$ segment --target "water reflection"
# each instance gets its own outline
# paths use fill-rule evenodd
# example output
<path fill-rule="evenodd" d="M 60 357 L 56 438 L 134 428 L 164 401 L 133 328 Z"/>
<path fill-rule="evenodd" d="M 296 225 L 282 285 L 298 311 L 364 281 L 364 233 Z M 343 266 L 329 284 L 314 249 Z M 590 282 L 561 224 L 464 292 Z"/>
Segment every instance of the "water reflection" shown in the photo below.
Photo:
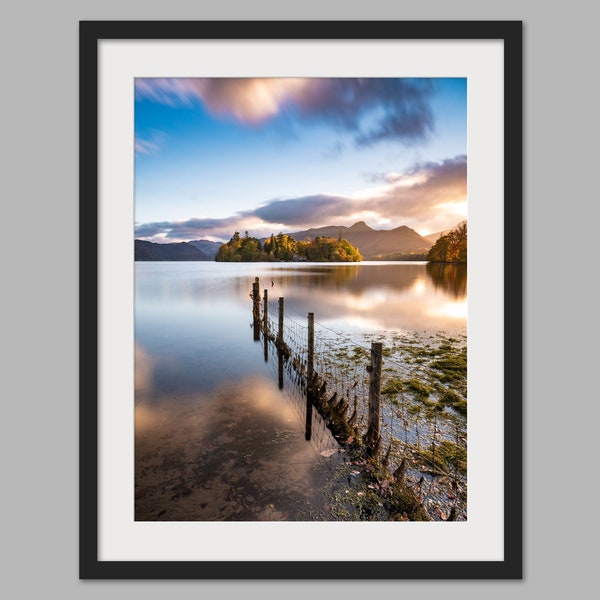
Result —
<path fill-rule="evenodd" d="M 264 357 L 264 348 L 252 340 L 252 284 L 257 276 L 276 308 L 278 297 L 285 297 L 286 315 L 304 323 L 308 312 L 314 312 L 316 321 L 343 333 L 358 333 L 430 330 L 447 330 L 466 333 L 466 271 L 449 264 L 431 268 L 423 263 L 362 263 L 358 265 L 253 263 L 147 263 L 136 263 L 135 314 L 136 519 L 197 520 L 292 520 L 307 517 L 300 507 L 318 507 L 322 499 L 315 492 L 318 465 L 313 448 L 304 441 L 305 424 L 287 403 Z"/>
<path fill-rule="evenodd" d="M 466 330 L 466 307 L 467 273 L 463 265 L 432 265 L 424 263 L 303 264 L 259 263 L 137 263 L 136 268 L 136 338 L 147 348 L 159 343 L 162 354 L 170 355 L 181 370 L 181 381 L 185 380 L 185 371 L 196 373 L 202 381 L 219 370 L 218 365 L 227 362 L 229 350 L 239 342 L 239 331 L 251 324 L 250 294 L 255 276 L 261 278 L 260 294 L 266 289 L 271 300 L 276 303 L 278 297 L 284 297 L 289 314 L 305 318 L 308 312 L 314 312 L 316 320 L 326 325 L 365 333 L 384 330 L 422 331 L 427 330 Z M 202 349 L 199 355 L 196 349 L 199 345 Z M 210 352 L 204 349 L 212 344 Z"/>
<path fill-rule="evenodd" d="M 324 508 L 325 499 L 317 492 L 323 481 L 313 447 L 305 442 L 303 430 L 299 427 L 295 413 L 271 379 L 250 376 L 238 381 L 224 381 L 210 393 L 184 396 L 175 403 L 168 396 L 157 398 L 150 404 L 144 395 L 136 396 L 135 483 L 135 520 L 200 521 L 314 520 Z"/>
<path fill-rule="evenodd" d="M 314 291 L 340 291 L 359 296 L 369 289 L 384 287 L 398 291 L 409 289 L 419 279 L 423 276 L 423 265 L 408 264 L 401 269 L 393 268 L 397 265 L 379 264 L 372 265 L 356 265 L 314 266 L 297 269 L 291 271 L 287 269 L 273 269 L 273 281 L 284 287 L 292 286 L 310 289 Z"/>
<path fill-rule="evenodd" d="M 433 282 L 436 288 L 442 289 L 456 298 L 461 299 L 465 297 L 467 290 L 467 265 L 457 264 L 442 264 L 428 263 L 426 266 L 427 273 Z"/>
<path fill-rule="evenodd" d="M 466 328 L 466 270 L 454 265 L 436 265 L 436 269 L 429 269 L 426 263 L 376 263 L 345 266 L 312 266 L 291 270 L 286 268 L 274 269 L 271 276 L 274 286 L 268 293 L 285 296 L 287 305 L 297 313 L 304 314 L 314 311 L 318 321 L 355 332 L 394 329 L 407 331 L 424 330 L 456 330 Z"/>

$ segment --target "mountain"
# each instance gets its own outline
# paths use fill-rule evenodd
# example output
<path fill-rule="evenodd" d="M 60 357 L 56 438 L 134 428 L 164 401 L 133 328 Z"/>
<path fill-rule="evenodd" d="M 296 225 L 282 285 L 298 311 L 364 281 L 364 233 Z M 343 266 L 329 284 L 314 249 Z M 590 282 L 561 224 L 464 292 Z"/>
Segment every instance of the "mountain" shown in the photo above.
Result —
<path fill-rule="evenodd" d="M 222 244 L 222 242 L 215 242 L 208 240 L 195 240 L 187 242 L 187 243 L 195 247 L 201 251 L 209 257 L 210 260 L 214 259 L 218 251 Z"/>
<path fill-rule="evenodd" d="M 161 244 L 135 239 L 135 261 L 206 261 L 213 260 L 202 251 L 187 242 Z"/>
<path fill-rule="evenodd" d="M 289 234 L 296 240 L 313 239 L 318 236 L 324 236 L 336 238 L 340 236 L 358 248 L 364 260 L 401 260 L 415 254 L 426 254 L 433 243 L 421 236 L 414 230 L 406 226 L 401 226 L 391 230 L 377 230 L 368 226 L 363 220 L 349 227 L 341 226 L 329 226 L 310 229 Z"/>
<path fill-rule="evenodd" d="M 434 233 L 424 236 L 426 240 L 428 240 L 433 244 L 441 237 L 448 234 L 451 230 L 452 229 L 447 229 L 449 230 L 446 230 Z"/>
<path fill-rule="evenodd" d="M 364 260 L 425 260 L 425 256 L 434 243 L 430 238 L 436 235 L 440 236 L 446 232 L 423 237 L 414 230 L 406 226 L 401 226 L 391 230 L 379 230 L 371 228 L 362 220 L 349 227 L 332 225 L 286 234 L 298 241 L 320 237 L 331 237 L 335 239 L 341 237 L 357 248 Z M 196 240 L 188 242 L 160 244 L 135 239 L 135 261 L 203 261 L 214 260 L 217 252 L 223 244 L 206 240 Z M 262 238 L 262 243 L 269 238 Z"/>

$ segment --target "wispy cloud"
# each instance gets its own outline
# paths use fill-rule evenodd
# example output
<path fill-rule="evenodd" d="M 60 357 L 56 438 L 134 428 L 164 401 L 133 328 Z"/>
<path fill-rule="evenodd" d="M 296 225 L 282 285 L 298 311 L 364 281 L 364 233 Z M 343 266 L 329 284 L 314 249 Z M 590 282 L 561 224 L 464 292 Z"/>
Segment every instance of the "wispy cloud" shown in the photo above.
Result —
<path fill-rule="evenodd" d="M 464 217 L 466 213 L 467 189 L 467 157 L 462 155 L 440 162 L 427 162 L 416 165 L 405 173 L 382 175 L 387 184 L 379 188 L 376 194 L 365 194 L 374 211 L 395 220 L 402 219 L 413 228 L 424 228 L 434 232 L 454 225 L 457 217 Z"/>
<path fill-rule="evenodd" d="M 156 222 L 141 224 L 136 224 L 135 231 L 136 237 L 144 239 L 166 238 L 170 241 L 186 241 L 198 239 L 204 236 L 210 236 L 218 238 L 229 238 L 235 229 L 239 229 L 243 217 L 239 215 L 223 218 L 194 218 L 178 221 L 170 221 Z"/>
<path fill-rule="evenodd" d="M 147 140 L 144 140 L 140 138 L 136 138 L 135 143 L 135 152 L 139 154 L 152 154 L 158 151 L 160 147 L 156 144 Z"/>
<path fill-rule="evenodd" d="M 430 162 L 418 164 L 403 173 L 386 173 L 372 174 L 368 181 L 381 184 L 356 192 L 352 197 L 322 194 L 293 198 L 271 200 L 254 209 L 240 212 L 227 218 L 193 219 L 183 221 L 140 224 L 136 228 L 136 237 L 150 239 L 162 236 L 172 240 L 190 240 L 208 236 L 228 240 L 234 230 L 242 231 L 249 230 L 255 235 L 265 235 L 282 230 L 290 231 L 329 224 L 350 225 L 359 220 L 365 219 L 375 224 L 388 223 L 393 227 L 404 224 L 417 229 L 440 230 L 455 224 L 460 213 L 457 209 L 466 206 L 467 188 L 467 165 L 466 156 L 458 156 L 441 162 Z"/>
<path fill-rule="evenodd" d="M 149 139 L 140 137 L 141 136 L 136 135 L 135 140 L 135 150 L 136 154 L 152 155 L 159 152 L 165 139 L 165 135 L 162 131 L 152 130 Z"/>
<path fill-rule="evenodd" d="M 190 79 L 186 78 L 158 79 L 136 79 L 136 99 L 147 99 L 172 106 L 202 104 L 214 116 L 220 116 L 251 124 L 263 123 L 281 115 L 304 122 L 318 122 L 351 132 L 358 147 L 392 139 L 408 145 L 422 141 L 435 129 L 431 100 L 434 90 L 432 82 L 426 79 L 316 78 L 233 78 Z"/>

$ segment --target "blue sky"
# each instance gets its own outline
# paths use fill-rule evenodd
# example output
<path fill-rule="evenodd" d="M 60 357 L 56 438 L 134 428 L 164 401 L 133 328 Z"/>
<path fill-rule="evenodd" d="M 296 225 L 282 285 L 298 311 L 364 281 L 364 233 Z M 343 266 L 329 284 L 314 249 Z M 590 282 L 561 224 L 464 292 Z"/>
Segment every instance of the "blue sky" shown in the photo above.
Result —
<path fill-rule="evenodd" d="M 197 239 L 228 240 L 236 229 L 258 236 L 328 225 L 350 225 L 362 219 L 376 229 L 390 229 L 404 224 L 424 235 L 451 227 L 466 217 L 467 79 L 326 79 L 256 79 L 137 79 L 135 107 L 135 237 L 157 242 L 189 241 Z"/>

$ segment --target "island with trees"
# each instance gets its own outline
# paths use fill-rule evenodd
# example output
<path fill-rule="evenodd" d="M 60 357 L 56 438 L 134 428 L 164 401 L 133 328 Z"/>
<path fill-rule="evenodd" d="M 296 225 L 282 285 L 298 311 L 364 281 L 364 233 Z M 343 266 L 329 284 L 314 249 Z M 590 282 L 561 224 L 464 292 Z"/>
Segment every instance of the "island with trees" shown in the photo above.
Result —
<path fill-rule="evenodd" d="M 287 234 L 281 233 L 273 235 L 262 241 L 258 238 L 249 236 L 247 230 L 242 238 L 237 230 L 228 242 L 220 247 L 214 259 L 219 262 L 295 262 L 299 261 L 318 262 L 361 262 L 362 257 L 357 248 L 339 235 L 338 239 L 325 236 L 299 241 Z"/>

